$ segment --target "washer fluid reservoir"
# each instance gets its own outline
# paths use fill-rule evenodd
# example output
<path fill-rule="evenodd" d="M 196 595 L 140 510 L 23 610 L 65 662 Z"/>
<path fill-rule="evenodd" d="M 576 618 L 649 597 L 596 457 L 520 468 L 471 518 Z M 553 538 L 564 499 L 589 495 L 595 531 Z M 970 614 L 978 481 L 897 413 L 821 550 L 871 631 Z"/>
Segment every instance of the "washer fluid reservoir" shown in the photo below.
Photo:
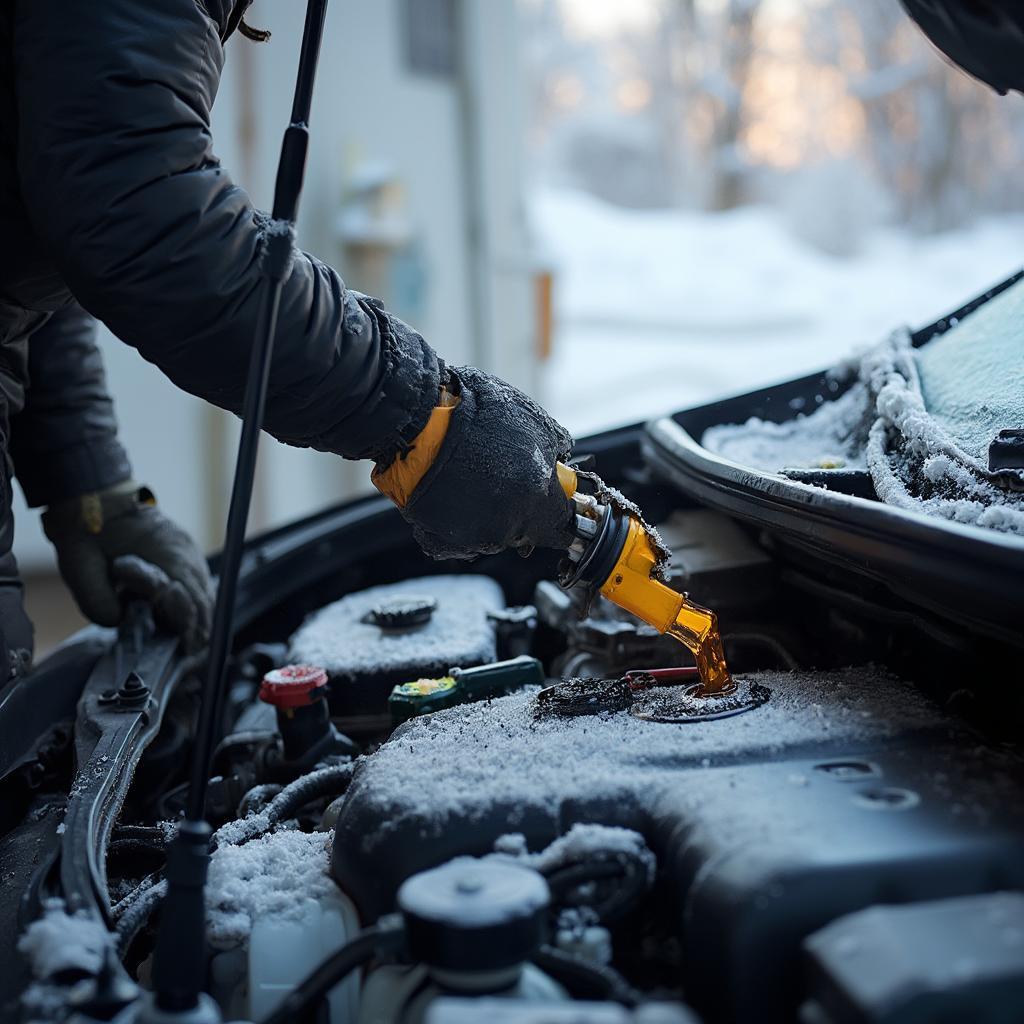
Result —
<path fill-rule="evenodd" d="M 350 594 L 310 615 L 290 640 L 289 661 L 319 665 L 328 673 L 331 714 L 345 720 L 344 731 L 349 731 L 348 719 L 381 717 L 388 724 L 388 699 L 394 686 L 416 679 L 445 676 L 454 665 L 466 668 L 497 661 L 496 629 L 488 615 L 506 608 L 503 589 L 490 577 L 469 574 L 428 576 L 376 587 Z"/>

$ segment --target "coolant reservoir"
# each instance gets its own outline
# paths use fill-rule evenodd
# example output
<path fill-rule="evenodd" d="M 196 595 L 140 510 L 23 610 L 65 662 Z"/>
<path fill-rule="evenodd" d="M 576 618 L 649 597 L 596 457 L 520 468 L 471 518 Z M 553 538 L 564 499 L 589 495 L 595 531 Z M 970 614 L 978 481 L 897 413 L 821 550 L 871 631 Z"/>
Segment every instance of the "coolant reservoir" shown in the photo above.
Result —
<path fill-rule="evenodd" d="M 358 917 L 351 901 L 339 890 L 318 896 L 317 900 L 307 898 L 301 919 L 270 914 L 254 920 L 248 946 L 248 986 L 245 1019 L 263 1021 L 308 974 L 349 941 L 359 930 Z M 359 998 L 359 973 L 355 972 L 329 992 L 330 1024 L 351 1024 L 355 1021 Z"/>
<path fill-rule="evenodd" d="M 451 990 L 438 984 L 432 977 L 429 968 L 422 965 L 409 966 L 385 965 L 370 973 L 365 983 L 356 1024 L 425 1024 L 435 1004 L 451 995 Z M 507 1010 L 522 1012 L 523 1005 L 534 1006 L 542 1015 L 535 1018 L 537 1022 L 547 1021 L 549 1008 L 560 1003 L 570 1003 L 569 996 L 561 985 L 533 964 L 526 964 L 514 980 L 500 992 L 460 993 L 461 998 L 472 1000 L 477 1009 L 474 1021 L 500 1020 L 500 1006 L 507 1002 Z M 577 1016 L 571 1019 L 577 1024 L 591 1018 Z M 481 1010 L 486 1006 L 490 1013 Z"/>
<path fill-rule="evenodd" d="M 488 996 L 528 1003 L 546 1003 L 567 999 L 564 989 L 529 961 L 544 941 L 550 898 L 548 884 L 538 872 L 521 864 L 463 856 L 407 879 L 398 892 L 397 902 L 404 919 L 408 949 L 414 966 L 384 966 L 368 975 L 357 1024 L 422 1024 L 432 1004 L 447 993 L 478 998 Z"/>
<path fill-rule="evenodd" d="M 321 665 L 329 674 L 331 711 L 336 716 L 344 719 L 387 714 L 388 698 L 393 687 L 413 679 L 444 676 L 454 665 L 464 669 L 498 660 L 494 625 L 487 616 L 506 607 L 502 588 L 490 577 L 469 574 L 428 576 L 366 589 L 346 596 L 312 614 L 290 639 L 289 661 Z"/>

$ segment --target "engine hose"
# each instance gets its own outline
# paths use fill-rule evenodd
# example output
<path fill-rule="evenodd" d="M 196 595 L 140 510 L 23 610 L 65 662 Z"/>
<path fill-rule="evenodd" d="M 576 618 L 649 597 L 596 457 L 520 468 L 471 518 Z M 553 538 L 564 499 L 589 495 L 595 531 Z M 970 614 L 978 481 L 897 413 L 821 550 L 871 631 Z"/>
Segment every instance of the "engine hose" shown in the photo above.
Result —
<path fill-rule="evenodd" d="M 303 776 L 286 787 L 270 801 L 263 813 L 275 824 L 290 817 L 305 805 L 313 800 L 328 796 L 340 796 L 347 788 L 355 768 L 354 761 L 343 764 L 326 767 Z"/>
<path fill-rule="evenodd" d="M 162 826 L 119 825 L 113 829 L 111 843 L 130 842 L 144 844 L 154 849 L 165 849 L 169 838 L 169 830 Z"/>
<path fill-rule="evenodd" d="M 166 853 L 166 844 L 143 839 L 131 838 L 115 838 L 110 841 L 107 847 L 107 856 L 138 854 L 154 857 L 164 857 Z"/>
<path fill-rule="evenodd" d="M 543 872 L 555 898 L 565 895 L 577 886 L 593 881 L 626 875 L 630 872 L 627 867 L 619 861 L 609 860 L 582 862 Z"/>
<path fill-rule="evenodd" d="M 319 966 L 292 990 L 262 1024 L 291 1024 L 307 1015 L 317 1002 L 353 971 L 377 956 L 397 953 L 404 944 L 404 928 L 399 922 L 367 927 Z"/>
<path fill-rule="evenodd" d="M 560 983 L 576 998 L 611 1000 L 629 1008 L 637 1007 L 643 1000 L 642 995 L 635 989 L 613 968 L 588 961 L 568 954 L 549 946 L 544 946 L 533 958 L 533 963 Z"/>
<path fill-rule="evenodd" d="M 264 783 L 252 787 L 243 796 L 237 808 L 238 817 L 243 819 L 264 809 L 283 789 L 282 785 L 275 783 Z"/>
<path fill-rule="evenodd" d="M 351 762 L 343 765 L 331 766 L 302 777 L 280 791 L 274 799 L 258 814 L 224 825 L 213 838 L 210 848 L 214 849 L 219 845 L 241 845 L 268 832 L 275 825 L 289 817 L 311 800 L 343 792 L 351 778 L 354 766 Z M 158 874 L 152 874 L 142 881 L 131 894 L 119 902 L 113 911 L 116 922 L 118 953 L 123 955 L 159 905 L 166 893 L 166 881 Z"/>
<path fill-rule="evenodd" d="M 606 923 L 616 920 L 631 908 L 643 895 L 647 888 L 647 870 L 640 861 L 605 860 L 579 863 L 556 869 L 545 873 L 555 903 L 564 902 L 569 893 L 575 888 L 586 883 L 620 877 L 620 882 L 603 902 L 592 907 L 600 921 Z"/>
<path fill-rule="evenodd" d="M 117 954 L 121 959 L 125 956 L 135 938 L 145 925 L 166 894 L 166 881 L 151 878 L 151 884 L 146 888 L 141 887 L 130 897 L 131 901 L 119 914 L 115 928 L 117 939 Z M 125 901 L 117 906 L 122 907 Z"/>
<path fill-rule="evenodd" d="M 111 917 L 115 922 L 120 920 L 123 915 L 129 911 L 136 901 L 142 898 L 148 890 L 162 878 L 162 874 L 159 870 L 148 874 L 141 878 L 131 891 L 111 906 Z"/>
<path fill-rule="evenodd" d="M 213 849 L 220 845 L 242 845 L 266 833 L 277 824 L 291 817 L 305 805 L 313 800 L 327 796 L 338 796 L 346 790 L 354 770 L 354 761 L 343 764 L 329 766 L 303 776 L 287 786 L 270 801 L 264 809 L 251 816 L 225 824 L 213 835 L 212 844 Z"/>

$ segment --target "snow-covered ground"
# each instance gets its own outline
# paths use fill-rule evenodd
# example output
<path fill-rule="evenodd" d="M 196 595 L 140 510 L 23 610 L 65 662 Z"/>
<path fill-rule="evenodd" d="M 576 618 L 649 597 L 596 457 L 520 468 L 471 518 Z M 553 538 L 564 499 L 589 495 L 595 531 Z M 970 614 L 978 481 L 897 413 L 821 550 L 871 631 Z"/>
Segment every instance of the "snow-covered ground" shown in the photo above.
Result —
<path fill-rule="evenodd" d="M 858 256 L 846 259 L 827 255 L 792 237 L 781 212 L 769 207 L 750 207 L 722 214 L 622 210 L 574 191 L 545 189 L 533 194 L 531 208 L 535 232 L 556 270 L 556 343 L 545 371 L 542 400 L 567 427 L 580 434 L 712 400 L 822 368 L 902 324 L 916 327 L 938 318 L 1024 265 L 1024 215 L 983 221 L 966 230 L 930 237 L 915 237 L 890 229 L 872 233 Z"/>

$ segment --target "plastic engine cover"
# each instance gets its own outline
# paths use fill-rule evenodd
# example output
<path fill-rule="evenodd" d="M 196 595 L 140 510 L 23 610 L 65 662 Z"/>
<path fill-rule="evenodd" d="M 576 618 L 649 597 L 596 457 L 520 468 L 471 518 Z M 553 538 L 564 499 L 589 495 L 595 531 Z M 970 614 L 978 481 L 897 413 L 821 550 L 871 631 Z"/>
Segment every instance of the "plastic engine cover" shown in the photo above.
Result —
<path fill-rule="evenodd" d="M 290 639 L 289 661 L 318 665 L 327 671 L 331 684 L 330 703 L 334 715 L 378 715 L 386 712 L 388 695 L 394 685 L 425 677 L 445 676 L 451 667 L 468 667 L 496 661 L 495 629 L 487 614 L 506 606 L 502 588 L 491 578 L 478 575 L 438 575 L 370 588 L 346 596 L 312 614 Z"/>
<path fill-rule="evenodd" d="M 336 830 L 332 870 L 368 920 L 393 908 L 395 890 L 405 877 L 460 854 L 483 855 L 503 833 L 522 832 L 532 850 L 541 848 L 579 821 L 627 826 L 645 834 L 672 897 L 670 911 L 683 944 L 683 978 L 687 998 L 707 1019 L 741 1022 L 792 1021 L 802 997 L 801 941 L 841 915 L 875 904 L 910 902 L 1024 886 L 1024 813 L 1020 764 L 999 752 L 987 749 L 909 686 L 879 670 L 868 667 L 837 672 L 763 673 L 751 677 L 773 690 L 767 704 L 737 717 L 679 725 L 643 721 L 625 712 L 570 719 L 537 719 L 534 694 L 525 693 L 441 712 L 405 725 L 357 770 Z"/>

